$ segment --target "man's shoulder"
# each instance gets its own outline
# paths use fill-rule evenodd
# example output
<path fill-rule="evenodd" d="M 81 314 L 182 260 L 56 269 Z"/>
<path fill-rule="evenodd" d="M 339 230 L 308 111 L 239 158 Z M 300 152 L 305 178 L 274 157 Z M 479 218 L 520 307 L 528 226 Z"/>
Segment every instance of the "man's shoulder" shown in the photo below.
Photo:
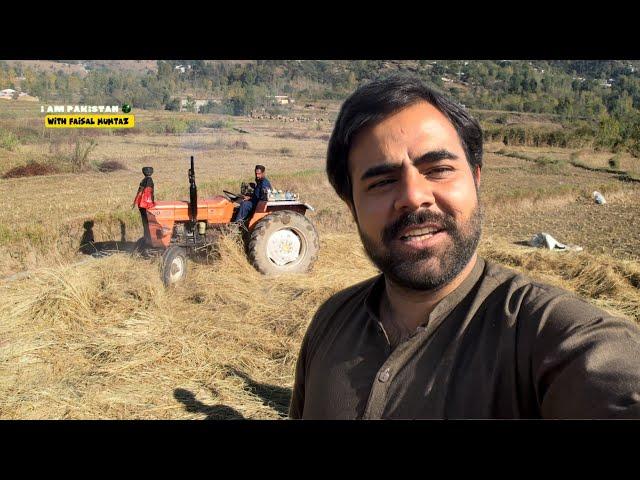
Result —
<path fill-rule="evenodd" d="M 510 290 L 527 290 L 529 300 L 541 297 L 570 296 L 576 296 L 572 292 L 535 279 L 526 274 L 520 272 L 490 260 L 485 260 L 484 281 L 493 283 L 497 286 L 502 285 L 508 285 Z"/>
<path fill-rule="evenodd" d="M 590 322 L 597 318 L 602 318 L 610 315 L 602 309 L 580 297 L 575 293 L 560 287 L 543 282 L 494 262 L 486 260 L 484 282 L 492 282 L 495 294 L 504 295 L 505 306 L 511 311 L 517 310 L 518 321 L 523 321 L 535 319 L 543 323 L 556 323 L 564 328 L 581 323 Z"/>
<path fill-rule="evenodd" d="M 325 330 L 335 323 L 350 317 L 346 312 L 355 313 L 358 308 L 364 308 L 364 302 L 369 292 L 375 283 L 380 279 L 381 275 L 378 275 L 369 279 L 365 280 L 336 292 L 323 302 L 316 312 L 309 327 L 309 335 L 314 335 L 321 331 Z"/>
<path fill-rule="evenodd" d="M 318 309 L 316 315 L 325 315 L 331 312 L 335 313 L 340 308 L 350 304 L 359 304 L 364 301 L 365 297 L 376 281 L 380 280 L 381 274 L 373 277 L 343 289 L 330 296 Z"/>

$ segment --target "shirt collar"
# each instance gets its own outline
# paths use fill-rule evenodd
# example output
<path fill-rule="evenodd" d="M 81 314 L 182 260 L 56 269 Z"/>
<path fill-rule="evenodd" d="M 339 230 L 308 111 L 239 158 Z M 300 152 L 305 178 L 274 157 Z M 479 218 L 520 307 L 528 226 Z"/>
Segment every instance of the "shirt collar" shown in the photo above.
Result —
<path fill-rule="evenodd" d="M 470 292 L 481 276 L 484 270 L 485 264 L 485 260 L 478 256 L 475 264 L 471 272 L 459 286 L 445 297 L 438 303 L 425 321 L 431 323 L 432 319 L 443 318 L 453 310 L 466 296 Z M 385 279 L 384 274 L 380 274 L 371 285 L 365 297 L 364 303 L 366 311 L 375 321 L 379 321 L 379 317 L 378 312 L 380 299 L 385 287 Z"/>

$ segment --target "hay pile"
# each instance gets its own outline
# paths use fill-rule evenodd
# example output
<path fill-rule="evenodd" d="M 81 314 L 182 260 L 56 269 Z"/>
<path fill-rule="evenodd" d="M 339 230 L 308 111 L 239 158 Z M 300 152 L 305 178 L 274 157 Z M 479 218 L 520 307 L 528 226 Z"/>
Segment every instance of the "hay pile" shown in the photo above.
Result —
<path fill-rule="evenodd" d="M 268 279 L 249 266 L 241 246 L 231 237 L 221 243 L 221 258 L 212 265 L 189 263 L 189 283 L 165 291 L 159 278 L 157 262 L 121 254 L 71 267 L 59 267 L 37 271 L 28 278 L 0 284 L 0 418 L 278 418 L 286 415 L 296 357 L 301 339 L 314 311 L 328 296 L 350 284 L 376 274 L 357 243 L 338 235 L 322 239 L 322 255 L 312 274 Z M 356 259 L 347 265 L 344 256 Z"/>
<path fill-rule="evenodd" d="M 209 264 L 189 263 L 188 283 L 165 291 L 160 281 L 157 261 L 119 254 L 71 267 L 62 265 L 37 271 L 27 278 L 0 284 L 0 418 L 167 419 L 274 419 L 286 416 L 299 344 L 313 313 L 324 300 L 340 289 L 374 275 L 376 271 L 365 256 L 356 233 L 321 236 L 321 254 L 312 274 L 273 278 L 263 277 L 248 264 L 241 245 L 232 236 L 222 240 L 219 259 Z M 640 321 L 640 269 L 636 262 L 625 262 L 602 256 L 534 251 L 492 237 L 483 239 L 480 252 L 486 257 L 527 273 L 533 277 L 575 291 L 597 305 Z"/>
<path fill-rule="evenodd" d="M 490 237 L 482 242 L 479 252 L 485 257 L 526 274 L 533 278 L 571 291 L 594 304 L 615 314 L 640 322 L 640 264 L 635 261 L 617 259 L 607 255 L 597 255 L 586 252 L 556 252 L 517 246 L 497 237 Z"/>

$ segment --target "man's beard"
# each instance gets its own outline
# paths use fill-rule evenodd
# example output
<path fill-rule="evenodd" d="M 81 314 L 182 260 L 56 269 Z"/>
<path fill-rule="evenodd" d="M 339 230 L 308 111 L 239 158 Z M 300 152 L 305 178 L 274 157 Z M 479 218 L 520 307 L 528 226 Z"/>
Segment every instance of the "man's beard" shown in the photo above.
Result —
<path fill-rule="evenodd" d="M 454 217 L 448 214 L 438 214 L 424 209 L 404 215 L 383 230 L 380 242 L 375 242 L 363 232 L 358 223 L 358 231 L 366 252 L 372 261 L 386 277 L 396 284 L 409 289 L 422 291 L 439 289 L 453 280 L 467 265 L 476 251 L 480 239 L 483 214 L 479 200 L 468 221 L 458 225 Z M 435 250 L 442 247 L 426 248 L 416 252 L 402 253 L 390 247 L 391 242 L 397 239 L 400 232 L 409 226 L 422 224 L 427 222 L 436 224 L 451 237 L 452 245 L 438 256 Z M 427 266 L 429 260 L 437 262 L 437 266 Z"/>

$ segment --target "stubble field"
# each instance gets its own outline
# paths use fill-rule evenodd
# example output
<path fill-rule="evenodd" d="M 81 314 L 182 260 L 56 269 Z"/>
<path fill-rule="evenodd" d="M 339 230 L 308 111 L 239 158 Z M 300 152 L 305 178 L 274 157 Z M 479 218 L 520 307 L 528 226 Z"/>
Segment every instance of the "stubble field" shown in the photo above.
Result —
<path fill-rule="evenodd" d="M 279 418 L 285 417 L 299 344 L 315 309 L 334 292 L 377 273 L 364 254 L 351 216 L 329 185 L 324 172 L 324 155 L 337 105 L 320 112 L 302 112 L 309 122 L 164 112 L 136 112 L 136 132 L 90 136 L 97 144 L 90 157 L 93 162 L 118 161 L 127 169 L 106 173 L 92 171 L 0 180 L 0 316 L 0 418 L 162 418 L 166 419 Z M 593 303 L 634 321 L 640 321 L 640 234 L 639 219 L 640 183 L 621 181 L 615 174 L 573 166 L 571 159 L 602 169 L 612 153 L 530 148 L 488 144 L 480 191 L 486 217 L 480 254 L 539 279 L 570 289 Z M 239 188 L 240 181 L 251 181 L 254 164 L 266 164 L 268 177 L 277 188 L 296 190 L 316 211 L 309 214 L 322 240 L 319 260 L 310 274 L 266 279 L 249 265 L 238 241 L 231 236 L 223 241 L 220 258 L 208 264 L 189 263 L 188 282 L 165 291 L 159 277 L 157 260 L 133 256 L 126 251 L 142 233 L 138 212 L 129 208 L 145 165 L 153 166 L 157 200 L 188 198 L 187 171 L 191 154 L 195 157 L 200 198 Z M 29 161 L 62 162 L 72 153 L 77 131 L 43 132 L 41 114 L 33 105 L 0 105 L 0 127 L 17 130 L 24 140 L 11 150 L 0 148 L 0 174 Z M 583 246 L 583 252 L 547 252 L 533 249 L 523 244 L 541 230 L 562 242 Z M 91 220 L 96 251 L 78 251 Z M 176 119 L 192 123 L 188 133 L 165 133 Z M 637 158 L 623 157 L 619 164 L 629 171 L 639 171 Z M 590 193 L 600 190 L 609 203 L 595 206 Z M 108 256 L 89 255 L 107 249 Z"/>

